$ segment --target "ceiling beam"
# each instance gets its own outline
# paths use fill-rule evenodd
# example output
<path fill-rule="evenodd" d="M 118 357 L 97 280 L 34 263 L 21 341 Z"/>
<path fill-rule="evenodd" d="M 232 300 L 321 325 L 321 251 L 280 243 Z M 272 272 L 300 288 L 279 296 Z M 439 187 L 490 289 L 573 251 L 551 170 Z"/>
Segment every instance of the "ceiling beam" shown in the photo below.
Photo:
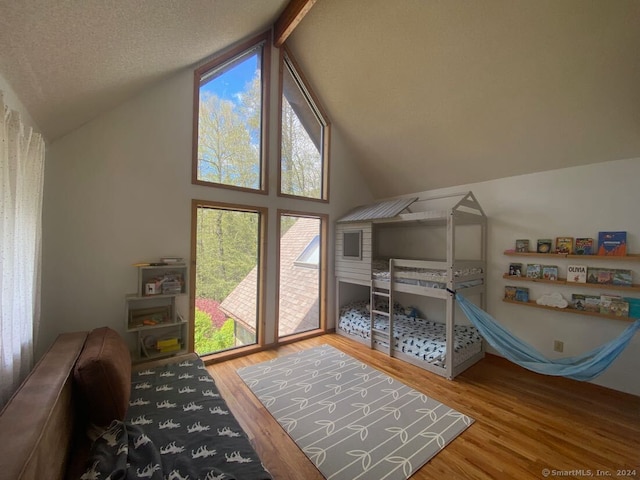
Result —
<path fill-rule="evenodd" d="M 274 43 L 277 48 L 283 45 L 286 40 L 308 12 L 317 0 L 290 0 L 290 1 L 280 16 L 276 21 L 274 27 Z"/>

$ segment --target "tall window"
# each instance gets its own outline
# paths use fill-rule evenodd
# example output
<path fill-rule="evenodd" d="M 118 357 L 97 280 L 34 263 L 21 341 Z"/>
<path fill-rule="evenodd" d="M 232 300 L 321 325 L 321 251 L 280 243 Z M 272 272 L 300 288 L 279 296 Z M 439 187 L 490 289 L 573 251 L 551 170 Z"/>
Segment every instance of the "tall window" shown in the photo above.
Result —
<path fill-rule="evenodd" d="M 299 214 L 295 212 L 280 211 L 279 240 L 278 336 L 283 337 L 321 328 L 324 323 L 324 285 L 326 257 L 326 216 Z"/>
<path fill-rule="evenodd" d="M 267 136 L 266 132 L 268 77 L 269 68 L 268 37 L 263 35 L 218 57 L 195 71 L 195 90 L 193 178 L 194 183 L 263 192 L 266 188 L 266 172 L 265 157 Z"/>
<path fill-rule="evenodd" d="M 195 278 L 195 316 L 193 328 L 195 353 L 204 355 L 243 346 L 260 343 L 261 329 L 261 304 L 263 280 L 262 255 L 262 242 L 266 212 L 261 208 L 197 201 L 193 201 L 194 227 L 192 258 L 196 259 Z"/>
<path fill-rule="evenodd" d="M 285 48 L 283 53 L 281 105 L 280 154 L 280 165 L 279 194 L 328 201 L 328 124 L 319 104 L 305 82 L 291 55 Z"/>

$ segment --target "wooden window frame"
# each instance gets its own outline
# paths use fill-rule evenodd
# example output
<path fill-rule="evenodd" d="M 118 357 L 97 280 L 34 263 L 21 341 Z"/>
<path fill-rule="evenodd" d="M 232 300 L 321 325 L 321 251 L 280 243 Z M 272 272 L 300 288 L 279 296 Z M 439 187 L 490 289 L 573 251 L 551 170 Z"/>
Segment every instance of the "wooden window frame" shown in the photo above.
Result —
<path fill-rule="evenodd" d="M 194 70 L 193 111 L 192 158 L 192 184 L 207 186 L 268 195 L 269 145 L 270 90 L 271 66 L 271 29 L 249 40 L 239 44 L 218 55 L 203 65 Z M 260 164 L 260 187 L 257 189 L 214 182 L 210 182 L 198 179 L 198 151 L 199 129 L 200 88 L 202 77 L 211 70 L 228 62 L 259 45 L 263 43 L 261 59 L 261 81 L 262 87 Z"/>
<path fill-rule="evenodd" d="M 329 215 L 325 214 L 283 209 L 278 209 L 276 223 L 276 237 L 277 241 L 276 252 L 276 272 L 277 276 L 276 285 L 276 291 L 275 338 L 276 344 L 284 344 L 327 333 L 327 280 L 329 219 Z M 280 289 L 280 271 L 281 253 L 280 249 L 281 229 L 281 220 L 283 216 L 291 216 L 316 219 L 320 220 L 320 261 L 318 266 L 319 284 L 319 324 L 318 328 L 281 337 L 279 333 L 279 323 L 280 313 L 279 309 Z"/>
<path fill-rule="evenodd" d="M 330 193 L 330 148 L 331 124 L 327 115 L 319 100 L 313 91 L 292 54 L 285 44 L 281 49 L 279 68 L 278 124 L 278 170 L 277 195 L 281 197 L 299 199 L 312 202 L 329 203 Z M 309 103 L 310 107 L 314 112 L 322 126 L 322 150 L 321 154 L 322 160 L 322 193 L 320 198 L 315 198 L 291 194 L 282 192 L 282 106 L 284 74 L 286 66 L 284 62 L 288 62 L 295 73 L 294 78 L 298 83 L 302 83 L 302 92 Z"/>
<path fill-rule="evenodd" d="M 217 353 L 208 354 L 201 357 L 205 363 L 233 358 L 263 350 L 265 346 L 266 312 L 265 292 L 266 288 L 266 264 L 267 242 L 268 208 L 251 205 L 236 204 L 214 201 L 193 199 L 191 209 L 191 260 L 190 277 L 189 302 L 190 306 L 189 325 L 189 351 L 194 352 L 195 313 L 197 240 L 197 214 L 199 208 L 207 208 L 231 211 L 235 211 L 259 214 L 259 228 L 258 253 L 257 296 L 256 343 L 252 345 L 234 348 Z"/>

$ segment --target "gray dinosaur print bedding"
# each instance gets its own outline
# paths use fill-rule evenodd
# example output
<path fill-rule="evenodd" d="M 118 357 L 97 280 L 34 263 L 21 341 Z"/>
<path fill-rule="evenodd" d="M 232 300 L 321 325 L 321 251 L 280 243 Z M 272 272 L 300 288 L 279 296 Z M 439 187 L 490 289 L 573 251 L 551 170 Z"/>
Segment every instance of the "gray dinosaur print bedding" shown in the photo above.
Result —
<path fill-rule="evenodd" d="M 197 480 L 259 480 L 272 478 L 263 466 L 247 437 L 216 388 L 215 383 L 200 360 L 190 360 L 132 373 L 131 399 L 125 422 L 114 421 L 108 430 L 93 443 L 91 456 L 81 480 L 106 479 Z"/>

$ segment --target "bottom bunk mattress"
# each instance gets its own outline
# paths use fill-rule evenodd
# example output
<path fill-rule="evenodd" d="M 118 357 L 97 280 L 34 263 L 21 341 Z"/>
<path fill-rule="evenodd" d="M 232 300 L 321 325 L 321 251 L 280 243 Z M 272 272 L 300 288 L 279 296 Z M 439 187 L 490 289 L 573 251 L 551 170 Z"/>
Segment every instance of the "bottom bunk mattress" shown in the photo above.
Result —
<path fill-rule="evenodd" d="M 394 346 L 395 350 L 440 367 L 446 367 L 446 324 L 405 315 L 401 307 L 395 306 L 394 311 Z M 365 339 L 370 339 L 370 321 L 369 304 L 363 301 L 350 304 L 341 308 L 338 328 L 348 334 Z M 475 327 L 464 325 L 454 325 L 454 361 L 456 366 L 464 362 L 482 351 L 482 338 Z M 374 321 L 374 328 L 388 332 L 388 319 L 381 315 L 376 315 Z M 389 346 L 383 341 L 375 341 L 382 346 Z"/>

